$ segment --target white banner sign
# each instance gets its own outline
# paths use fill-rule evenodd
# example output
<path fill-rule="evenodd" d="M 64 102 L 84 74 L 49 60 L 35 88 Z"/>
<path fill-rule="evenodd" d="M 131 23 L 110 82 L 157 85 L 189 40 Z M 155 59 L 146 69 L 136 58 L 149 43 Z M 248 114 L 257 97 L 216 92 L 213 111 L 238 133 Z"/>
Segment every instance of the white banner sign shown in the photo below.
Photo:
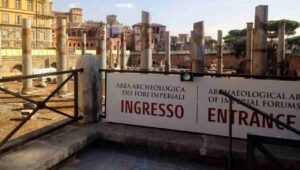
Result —
<path fill-rule="evenodd" d="M 228 136 L 228 127 L 229 99 L 217 93 L 221 89 L 251 105 L 269 114 L 275 118 L 300 130 L 300 85 L 299 81 L 258 80 L 233 78 L 232 79 L 216 78 L 195 78 L 194 82 L 181 82 L 179 75 L 168 75 L 125 73 L 107 73 L 107 116 L 106 121 L 110 122 L 178 130 L 185 131 L 224 136 Z M 248 133 L 266 136 L 275 136 L 293 139 L 300 139 L 297 135 L 276 124 L 239 104 L 234 103 L 233 108 L 234 115 L 233 132 L 233 136 L 239 138 L 246 138 Z"/>

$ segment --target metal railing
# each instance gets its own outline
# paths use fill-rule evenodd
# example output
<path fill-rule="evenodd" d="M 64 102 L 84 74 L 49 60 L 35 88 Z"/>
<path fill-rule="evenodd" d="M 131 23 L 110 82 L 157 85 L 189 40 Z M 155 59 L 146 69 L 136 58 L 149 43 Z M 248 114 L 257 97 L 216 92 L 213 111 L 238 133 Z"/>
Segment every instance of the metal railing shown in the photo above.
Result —
<path fill-rule="evenodd" d="M 0 86 L 0 91 L 13 96 L 16 98 L 18 98 L 31 103 L 35 104 L 36 106 L 30 114 L 23 119 L 0 143 L 0 154 L 1 154 L 10 150 L 11 149 L 16 147 L 22 144 L 24 144 L 38 137 L 42 136 L 68 124 L 72 123 L 79 120 L 80 119 L 78 109 L 78 74 L 79 72 L 83 72 L 83 69 L 79 69 L 75 70 L 65 71 L 41 74 L 22 76 L 9 77 L 1 79 L 0 78 L 0 83 L 30 79 L 43 77 L 48 76 L 61 75 L 66 74 L 70 74 L 61 84 L 42 101 L 35 101 L 29 98 L 1 87 Z M 17 143 L 10 146 L 5 146 L 5 145 L 13 135 L 17 133 L 31 118 L 33 116 L 40 110 L 43 110 L 41 109 L 46 109 L 54 112 L 58 114 L 62 115 L 71 119 L 71 120 L 65 123 L 60 126 L 37 135 L 31 137 L 25 141 L 22 141 Z M 56 109 L 52 107 L 50 107 L 46 105 L 55 94 L 58 93 L 61 88 L 69 82 L 73 77 L 74 79 L 74 115 L 72 116 Z"/>
<path fill-rule="evenodd" d="M 248 134 L 247 143 L 247 168 L 248 170 L 252 170 L 254 169 L 255 159 L 254 160 L 255 154 L 255 145 L 275 166 L 273 167 L 280 169 L 284 169 L 283 167 L 277 160 L 262 144 L 263 142 L 266 143 L 270 143 L 279 144 L 277 143 L 283 144 L 282 140 L 283 141 L 287 140 L 289 142 L 283 142 L 288 145 L 290 141 L 292 146 L 300 146 L 300 141 L 298 140 L 293 140 L 281 139 L 269 137 L 264 137 L 256 135 Z M 271 121 L 277 123 L 277 124 L 282 126 L 288 130 L 295 133 L 295 134 L 300 135 L 300 131 L 299 130 L 292 127 L 281 121 L 274 118 L 268 114 L 248 104 L 228 93 L 222 90 L 219 90 L 219 93 L 229 98 L 230 99 L 229 106 L 229 131 L 228 138 L 229 142 L 228 163 L 228 169 L 232 169 L 232 135 L 233 113 L 233 101 L 249 109 Z M 294 144 L 297 143 L 297 145 Z"/>

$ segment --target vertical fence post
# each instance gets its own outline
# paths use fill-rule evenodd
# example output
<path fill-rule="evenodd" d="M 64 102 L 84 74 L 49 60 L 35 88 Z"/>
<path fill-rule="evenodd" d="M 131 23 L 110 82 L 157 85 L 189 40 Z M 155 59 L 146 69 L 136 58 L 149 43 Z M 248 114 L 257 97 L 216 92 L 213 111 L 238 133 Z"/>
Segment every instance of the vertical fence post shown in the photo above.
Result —
<path fill-rule="evenodd" d="M 0 79 L 4 78 L 3 77 L 3 66 L 2 51 L 2 29 L 0 29 Z M 3 83 L 0 83 L 0 87 L 3 87 Z"/>
<path fill-rule="evenodd" d="M 247 160 L 246 164 L 247 166 L 247 170 L 253 170 L 255 166 L 255 143 L 253 139 L 249 134 L 247 137 L 247 156 L 246 160 Z"/>
<path fill-rule="evenodd" d="M 77 119 L 79 117 L 78 108 L 78 73 L 76 70 L 74 73 L 74 119 Z"/>
<path fill-rule="evenodd" d="M 232 125 L 233 121 L 232 123 L 233 116 L 232 107 L 233 103 L 232 99 L 230 99 L 229 108 L 229 146 L 228 161 L 228 169 L 231 170 L 232 166 Z"/>

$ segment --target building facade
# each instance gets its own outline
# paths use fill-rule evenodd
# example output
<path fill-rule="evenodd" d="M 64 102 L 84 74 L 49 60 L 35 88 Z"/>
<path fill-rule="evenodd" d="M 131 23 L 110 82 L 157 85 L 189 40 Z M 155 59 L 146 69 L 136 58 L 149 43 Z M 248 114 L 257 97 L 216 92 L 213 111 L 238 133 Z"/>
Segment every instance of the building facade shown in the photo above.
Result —
<path fill-rule="evenodd" d="M 171 50 L 174 51 L 189 51 L 190 49 L 190 38 L 189 34 L 179 34 L 179 36 L 171 36 Z"/>
<path fill-rule="evenodd" d="M 158 51 L 156 52 L 163 51 L 164 51 L 164 46 L 165 42 L 164 37 L 166 30 L 166 26 L 160 24 L 154 23 L 152 25 L 152 43 L 153 51 Z M 133 36 L 133 51 L 141 51 L 141 23 L 139 23 L 132 26 Z"/>
<path fill-rule="evenodd" d="M 26 18 L 31 20 L 32 28 L 32 48 L 48 48 L 52 47 L 52 34 L 53 20 L 54 16 L 52 14 L 52 0 L 0 0 L 0 27 L 2 34 L 2 48 L 21 48 L 22 40 L 22 19 Z"/>

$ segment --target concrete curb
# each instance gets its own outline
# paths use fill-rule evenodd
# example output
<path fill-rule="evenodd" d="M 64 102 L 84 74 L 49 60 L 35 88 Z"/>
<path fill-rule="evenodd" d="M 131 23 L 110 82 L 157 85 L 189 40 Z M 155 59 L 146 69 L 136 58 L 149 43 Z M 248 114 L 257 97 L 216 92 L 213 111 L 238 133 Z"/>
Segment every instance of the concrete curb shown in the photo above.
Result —
<path fill-rule="evenodd" d="M 24 145 L 13 151 L 6 153 L 0 157 L 0 170 L 23 170 L 23 169 L 38 170 L 48 169 L 53 167 L 74 154 L 91 144 L 96 142 L 97 140 L 113 142 L 133 146 L 138 146 L 149 150 L 168 151 L 177 153 L 183 157 L 189 157 L 195 159 L 203 160 L 213 164 L 220 165 L 226 168 L 228 149 L 228 142 L 227 138 L 223 137 L 206 135 L 175 131 L 126 125 L 107 123 L 95 123 L 97 124 L 81 125 L 82 126 L 70 125 L 61 129 Z M 246 149 L 246 140 L 233 140 L 233 146 L 235 166 L 242 169 L 245 167 Z M 289 168 L 292 169 L 298 169 L 300 154 L 299 150 L 291 150 L 271 148 L 278 155 L 288 163 L 290 163 Z M 268 162 L 263 156 L 259 155 L 258 159 L 259 163 L 268 166 Z M 291 153 L 296 153 L 298 156 L 296 160 L 291 158 Z"/>

